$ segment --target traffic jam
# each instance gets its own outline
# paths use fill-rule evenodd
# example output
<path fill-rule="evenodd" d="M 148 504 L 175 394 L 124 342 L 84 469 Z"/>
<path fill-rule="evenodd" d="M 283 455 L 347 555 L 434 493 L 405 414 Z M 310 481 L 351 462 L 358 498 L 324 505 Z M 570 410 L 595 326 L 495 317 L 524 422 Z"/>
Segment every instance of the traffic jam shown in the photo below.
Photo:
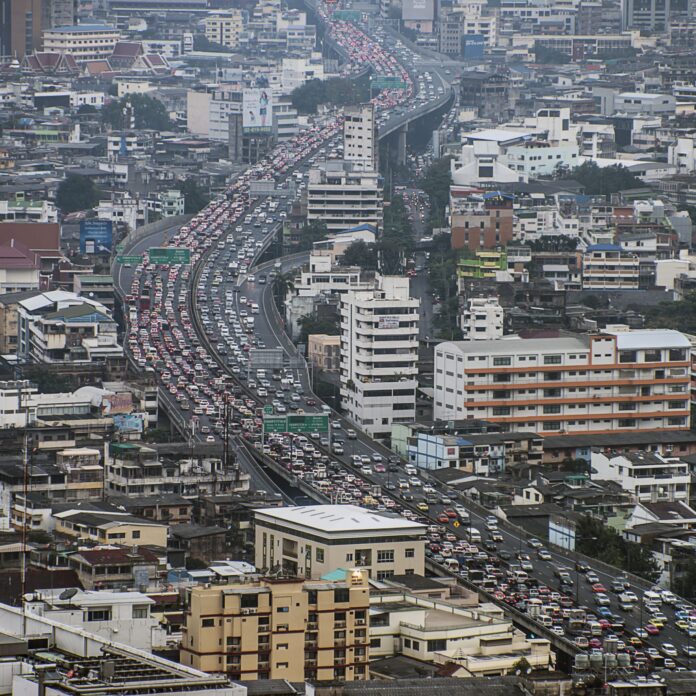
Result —
<path fill-rule="evenodd" d="M 146 251 L 136 269 L 126 300 L 128 325 L 125 342 L 130 358 L 139 369 L 154 372 L 167 399 L 191 427 L 191 435 L 197 440 L 218 444 L 225 429 L 225 412 L 231 412 L 231 433 L 313 488 L 320 500 L 358 504 L 377 511 L 394 513 L 425 524 L 427 557 L 444 573 L 453 574 L 483 590 L 493 599 L 531 616 L 543 627 L 588 652 L 610 650 L 628 655 L 631 667 L 646 674 L 659 669 L 685 669 L 696 650 L 689 643 L 696 635 L 696 610 L 664 590 L 635 585 L 626 578 L 602 579 L 587 563 L 570 562 L 535 539 L 525 539 L 499 527 L 497 517 L 476 513 L 458 491 L 423 478 L 418 469 L 368 442 L 334 413 L 330 438 L 324 433 L 262 435 L 264 404 L 276 412 L 331 412 L 310 393 L 295 368 L 251 369 L 250 349 L 267 347 L 255 334 L 261 308 L 240 293 L 241 283 L 272 284 L 274 274 L 256 275 L 255 266 L 265 249 L 266 240 L 287 213 L 292 185 L 302 180 L 308 164 L 334 142 L 343 125 L 339 114 L 316 119 L 314 125 L 292 140 L 276 147 L 266 158 L 240 175 L 225 193 L 178 230 L 168 245 L 190 251 L 190 264 L 168 265 L 151 263 Z M 370 64 L 376 73 L 395 76 L 406 83 L 406 89 L 381 91 L 373 100 L 383 120 L 395 107 L 408 105 L 418 90 L 408 70 L 387 50 L 350 22 L 334 21 L 323 11 L 331 37 L 345 49 L 352 65 Z M 252 183 L 272 180 L 277 188 L 289 190 L 285 200 L 252 195 Z"/>

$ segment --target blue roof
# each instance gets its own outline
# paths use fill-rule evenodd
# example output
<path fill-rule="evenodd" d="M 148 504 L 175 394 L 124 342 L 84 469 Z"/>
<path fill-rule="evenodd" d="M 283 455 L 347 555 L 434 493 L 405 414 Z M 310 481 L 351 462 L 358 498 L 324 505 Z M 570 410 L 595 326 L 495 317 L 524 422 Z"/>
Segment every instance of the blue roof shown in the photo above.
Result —
<path fill-rule="evenodd" d="M 594 245 L 587 246 L 587 251 L 623 251 L 623 249 L 620 245 L 608 244 L 598 244 Z"/>
<path fill-rule="evenodd" d="M 56 31 L 65 33 L 70 32 L 75 33 L 97 31 L 101 30 L 104 31 L 116 31 L 115 27 L 103 24 L 82 24 L 78 25 L 66 25 L 53 28 L 51 31 Z"/>
<path fill-rule="evenodd" d="M 370 231 L 376 234 L 376 227 L 368 223 L 364 223 L 339 232 L 336 234 L 347 234 L 355 232 L 364 231 Z"/>
<path fill-rule="evenodd" d="M 332 582 L 338 582 L 345 581 L 346 579 L 347 570 L 343 568 L 338 568 L 330 572 L 321 576 L 321 580 Z"/>

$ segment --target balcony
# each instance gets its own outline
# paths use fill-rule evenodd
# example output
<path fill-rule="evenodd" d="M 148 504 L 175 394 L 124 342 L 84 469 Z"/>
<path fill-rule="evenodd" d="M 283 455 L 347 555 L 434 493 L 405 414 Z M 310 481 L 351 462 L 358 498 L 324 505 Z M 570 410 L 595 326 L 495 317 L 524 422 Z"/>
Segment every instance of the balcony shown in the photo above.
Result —
<path fill-rule="evenodd" d="M 306 630 L 310 631 L 314 631 L 318 630 L 318 623 L 316 622 L 307 622 L 306 629 Z"/>
<path fill-rule="evenodd" d="M 305 649 L 310 648 L 317 648 L 318 646 L 318 641 L 314 640 L 306 640 L 304 644 Z"/>
<path fill-rule="evenodd" d="M 335 639 L 334 642 L 334 647 L 340 648 L 341 647 L 345 647 L 346 645 L 346 640 L 344 639 Z"/>

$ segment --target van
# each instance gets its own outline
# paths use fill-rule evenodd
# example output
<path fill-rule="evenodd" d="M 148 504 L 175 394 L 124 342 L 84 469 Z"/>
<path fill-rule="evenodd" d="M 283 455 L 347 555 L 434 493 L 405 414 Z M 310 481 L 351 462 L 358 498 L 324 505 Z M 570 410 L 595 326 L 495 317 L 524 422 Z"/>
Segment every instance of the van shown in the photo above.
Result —
<path fill-rule="evenodd" d="M 452 572 L 457 573 L 459 572 L 460 567 L 459 563 L 456 559 L 452 558 L 445 558 L 444 565 L 446 569 Z"/>
<path fill-rule="evenodd" d="M 537 619 L 541 625 L 547 628 L 549 628 L 553 626 L 553 620 L 551 616 L 547 615 L 538 615 Z"/>
<path fill-rule="evenodd" d="M 404 468 L 406 474 L 410 476 L 414 476 L 418 475 L 418 473 L 417 469 L 414 465 L 410 464 L 407 464 Z"/>
<path fill-rule="evenodd" d="M 603 631 L 601 624 L 593 621 L 589 623 L 590 634 L 595 637 L 602 637 Z"/>
<path fill-rule="evenodd" d="M 644 605 L 661 606 L 662 604 L 662 597 L 660 593 L 651 591 L 646 591 L 643 596 Z"/>
<path fill-rule="evenodd" d="M 473 527 L 468 530 L 468 538 L 471 543 L 481 543 L 481 535 L 479 530 Z"/>

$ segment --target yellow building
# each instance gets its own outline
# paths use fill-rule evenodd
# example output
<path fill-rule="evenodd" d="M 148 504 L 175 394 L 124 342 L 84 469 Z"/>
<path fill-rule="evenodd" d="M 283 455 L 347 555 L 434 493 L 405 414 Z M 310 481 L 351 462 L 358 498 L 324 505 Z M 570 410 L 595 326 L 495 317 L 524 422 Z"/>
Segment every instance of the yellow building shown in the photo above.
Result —
<path fill-rule="evenodd" d="M 246 23 L 246 12 L 236 8 L 213 14 L 205 18 L 204 22 L 206 39 L 214 43 L 230 48 L 237 48 L 240 35 L 244 31 Z"/>
<path fill-rule="evenodd" d="M 314 505 L 276 508 L 255 509 L 255 566 L 269 570 L 280 568 L 290 574 L 316 579 L 340 568 L 353 567 L 365 568 L 369 577 L 380 580 L 396 575 L 415 574 L 424 576 L 425 525 L 396 516 L 383 515 L 354 505 Z"/>
<path fill-rule="evenodd" d="M 310 364 L 320 370 L 325 371 L 338 372 L 340 365 L 340 343 L 341 337 L 337 335 L 336 336 L 324 334 L 314 334 L 308 336 L 308 352 Z"/>
<path fill-rule="evenodd" d="M 167 544 L 168 525 L 159 522 L 142 519 L 126 513 L 119 513 L 111 511 L 105 512 L 95 510 L 85 511 L 77 509 L 53 513 L 56 534 L 63 535 L 84 541 L 92 541 L 102 544 L 116 544 L 126 546 L 155 546 L 166 548 Z"/>
<path fill-rule="evenodd" d="M 245 680 L 268 679 L 284 679 L 292 682 L 325 680 L 338 681 L 364 680 L 368 678 L 369 640 L 369 590 L 367 573 L 363 570 L 347 570 L 343 582 L 305 581 L 298 579 L 267 579 L 245 584 L 193 588 L 189 593 L 189 606 L 183 631 L 180 658 L 180 663 L 208 672 L 224 672 L 232 679 Z"/>

